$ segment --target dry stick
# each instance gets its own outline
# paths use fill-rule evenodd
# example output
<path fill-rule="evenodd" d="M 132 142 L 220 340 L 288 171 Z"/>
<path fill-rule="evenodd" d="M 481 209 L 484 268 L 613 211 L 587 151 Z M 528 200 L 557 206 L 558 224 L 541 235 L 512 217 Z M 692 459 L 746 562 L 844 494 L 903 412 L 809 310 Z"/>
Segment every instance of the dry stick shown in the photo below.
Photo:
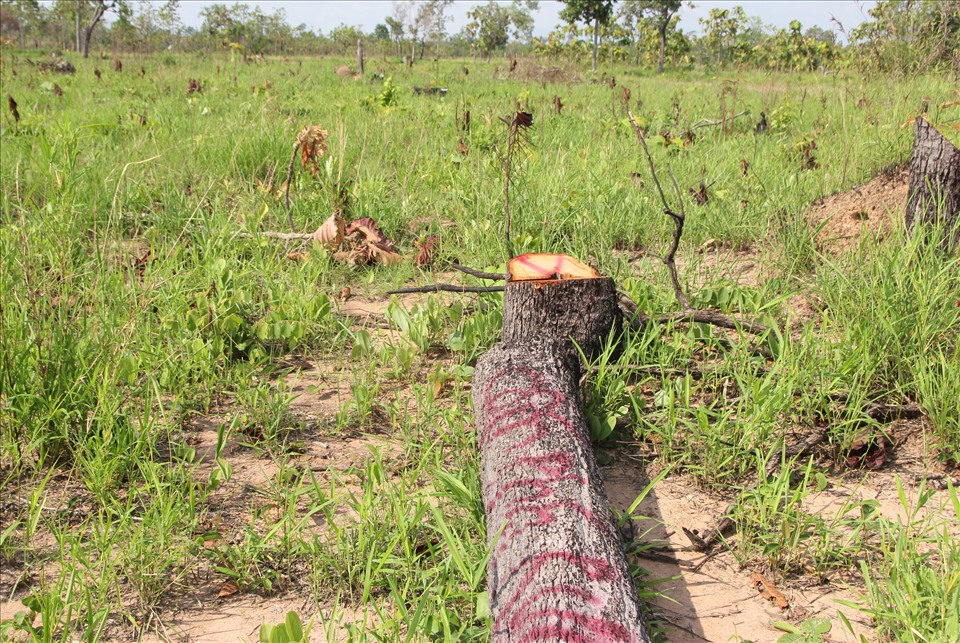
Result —
<path fill-rule="evenodd" d="M 479 293 L 504 292 L 504 286 L 491 286 L 485 287 L 463 286 L 448 284 L 432 284 L 424 286 L 404 288 L 388 291 L 387 295 L 397 294 L 420 293 L 438 292 L 471 293 Z"/>
<path fill-rule="evenodd" d="M 651 173 L 666 214 L 673 219 L 675 226 L 672 243 L 666 256 L 657 258 L 667 267 L 676 298 L 683 308 L 680 312 L 661 315 L 652 319 L 659 323 L 672 322 L 689 322 L 704 323 L 734 330 L 739 330 L 756 335 L 763 335 L 771 329 L 763 324 L 737 319 L 718 312 L 699 310 L 691 307 L 679 281 L 675 258 L 682 235 L 686 215 L 680 190 L 668 163 L 668 170 L 679 208 L 679 213 L 672 210 L 667 201 L 642 131 L 631 112 L 627 110 L 628 117 L 647 158 Z M 644 324 L 651 320 L 649 316 L 638 310 L 636 304 L 629 300 L 625 295 L 621 295 L 621 304 L 629 302 L 627 307 L 634 320 Z M 754 347 L 754 351 L 766 357 L 772 357 L 770 351 L 762 347 Z"/>
<path fill-rule="evenodd" d="M 509 259 L 513 257 L 513 249 L 510 237 L 510 223 L 511 225 L 509 206 L 510 166 L 511 154 L 515 139 L 517 130 L 517 125 L 515 120 L 508 123 L 508 139 L 504 165 L 505 180 L 504 193 L 505 236 L 506 247 Z"/>
<path fill-rule="evenodd" d="M 292 217 L 289 197 L 291 181 L 297 155 L 300 149 L 302 142 L 298 135 L 298 137 L 293 149 L 293 153 L 288 168 L 285 192 L 285 204 L 287 212 L 289 226 L 292 232 L 296 231 Z"/>
<path fill-rule="evenodd" d="M 506 280 L 506 275 L 503 274 L 480 271 L 469 267 L 454 263 L 450 266 L 456 270 L 460 271 L 472 276 L 487 280 L 502 281 Z"/>
<path fill-rule="evenodd" d="M 667 267 L 670 274 L 675 295 L 682 307 L 686 310 L 690 308 L 689 302 L 680 285 L 675 262 L 675 257 L 682 234 L 685 217 L 685 212 L 682 199 L 678 197 L 678 203 L 680 210 L 679 214 L 673 211 L 667 202 L 650 153 L 641 129 L 629 109 L 627 114 L 635 133 L 645 152 L 654 182 L 664 207 L 663 212 L 672 218 L 675 224 L 673 239 L 669 252 L 665 257 L 657 257 Z M 671 171 L 670 175 L 674 185 L 676 193 L 681 194 Z"/>
<path fill-rule="evenodd" d="M 706 119 L 702 119 L 692 126 L 690 130 L 694 130 L 705 127 L 721 125 L 740 117 L 748 114 L 748 111 L 745 110 L 737 114 L 715 121 Z"/>
<path fill-rule="evenodd" d="M 273 238 L 285 241 L 298 240 L 307 240 L 315 238 L 315 233 L 300 233 L 294 232 L 290 233 L 286 233 L 270 231 L 265 231 L 257 234 L 243 233 L 239 233 L 238 236 L 242 238 L 251 238 L 262 237 Z"/>

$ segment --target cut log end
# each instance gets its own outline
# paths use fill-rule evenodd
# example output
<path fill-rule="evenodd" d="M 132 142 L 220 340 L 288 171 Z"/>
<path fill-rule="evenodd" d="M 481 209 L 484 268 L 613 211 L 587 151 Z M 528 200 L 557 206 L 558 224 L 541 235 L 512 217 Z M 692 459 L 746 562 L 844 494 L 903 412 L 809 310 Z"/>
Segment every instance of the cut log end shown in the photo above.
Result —
<path fill-rule="evenodd" d="M 584 279 L 593 279 L 602 277 L 595 269 L 572 257 L 563 254 L 529 253 L 511 259 L 508 263 L 507 270 L 510 281 L 545 280 Z"/>
<path fill-rule="evenodd" d="M 612 279 L 601 276 L 595 269 L 567 255 L 527 254 L 512 259 L 508 264 L 509 281 L 504 289 L 504 320 L 502 338 L 504 344 L 520 346 L 545 339 L 560 341 L 572 340 L 588 358 L 596 355 L 611 332 L 618 335 L 622 326 L 622 315 L 619 308 L 615 284 Z"/>

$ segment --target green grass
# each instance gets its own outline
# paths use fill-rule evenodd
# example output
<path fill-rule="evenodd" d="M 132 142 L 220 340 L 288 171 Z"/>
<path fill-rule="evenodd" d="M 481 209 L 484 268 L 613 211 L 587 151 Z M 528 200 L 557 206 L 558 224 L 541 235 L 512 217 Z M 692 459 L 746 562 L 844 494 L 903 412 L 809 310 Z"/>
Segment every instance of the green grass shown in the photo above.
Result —
<path fill-rule="evenodd" d="M 78 74 L 50 79 L 5 51 L 1 89 L 19 102 L 20 123 L 4 112 L 0 126 L 0 492 L 19 501 L 0 523 L 0 553 L 34 597 L 29 605 L 43 620 L 7 624 L 43 640 L 98 639 L 109 615 L 139 632 L 164 604 L 209 577 L 234 580 L 242 591 L 269 593 L 306 589 L 317 604 L 335 606 L 313 629 L 333 637 L 346 608 L 365 605 L 369 618 L 352 624 L 354 637 L 486 639 L 484 524 L 467 381 L 477 358 L 498 339 L 502 298 L 494 293 L 452 305 L 425 295 L 413 311 L 390 303 L 383 316 L 398 333 L 386 339 L 338 314 L 335 296 L 345 287 L 376 297 L 397 285 L 440 279 L 413 267 L 416 240 L 437 234 L 436 261 L 497 269 L 505 259 L 502 229 L 504 117 L 521 105 L 535 115 L 528 146 L 515 153 L 511 202 L 517 251 L 565 252 L 594 262 L 649 313 L 677 308 L 664 271 L 641 277 L 626 260 L 635 251 L 661 252 L 672 234 L 623 108 L 620 89 L 601 82 L 549 84 L 510 78 L 492 62 L 425 62 L 409 70 L 392 61 L 367 61 L 392 79 L 393 94 L 379 80 L 338 78 L 331 59 L 257 63 L 170 56 L 131 59 L 126 72 L 93 77 L 94 60 L 76 62 Z M 863 410 L 872 402 L 921 404 L 932 436 L 930 457 L 960 459 L 960 322 L 958 260 L 899 230 L 841 257 L 824 251 L 802 214 L 811 201 L 857 184 L 908 157 L 913 131 L 902 126 L 927 95 L 938 105 L 955 93 L 949 78 L 921 77 L 907 83 L 849 75 L 677 72 L 661 78 L 628 67 L 609 71 L 633 93 L 629 108 L 647 132 L 658 168 L 670 167 L 684 194 L 702 181 L 710 187 L 706 205 L 689 202 L 683 256 L 710 238 L 723 245 L 767 250 L 778 275 L 752 286 L 737 286 L 714 274 L 689 291 L 694 303 L 786 325 L 788 296 L 799 292 L 821 304 L 816 320 L 766 341 L 778 358 L 768 363 L 709 327 L 674 325 L 627 335 L 619 361 L 607 353 L 586 385 L 590 424 L 598 442 L 625 426 L 673 471 L 718 489 L 758 487 L 737 502 L 738 560 L 792 573 L 861 565 L 865 604 L 882 637 L 933 641 L 945 622 L 956 629 L 956 550 L 945 535 L 876 521 L 855 502 L 834 517 L 808 514 L 801 501 L 824 483 L 811 463 L 767 481 L 759 473 L 788 428 L 826 427 L 837 463 L 864 428 Z M 409 260 L 396 267 L 351 268 L 336 262 L 320 244 L 306 244 L 304 260 L 290 260 L 289 246 L 261 234 L 288 228 L 281 185 L 297 131 L 315 123 L 330 131 L 330 152 L 317 179 L 298 169 L 289 188 L 296 228 L 312 232 L 347 192 L 347 219 L 371 216 Z M 288 379 L 291 357 L 330 359 L 343 374 L 350 394 L 335 414 L 316 424 L 298 417 Z M 304 444 L 363 433 L 388 433 L 401 445 L 398 453 L 374 452 L 365 465 L 322 478 L 297 461 Z M 215 525 L 218 503 L 233 474 L 226 444 L 239 445 L 279 471 L 257 493 L 244 524 Z M 217 416 L 217 453 L 203 462 L 190 442 L 191 421 Z M 718 117 L 722 95 L 728 112 L 751 111 L 727 132 L 702 127 L 688 144 L 682 135 L 697 119 Z M 628 365 L 683 369 L 696 360 L 711 362 L 703 377 L 646 374 Z M 905 598 L 928 590 L 947 606 L 935 618 Z M 451 89 L 444 99 L 415 97 L 409 87 L 433 84 Z M 751 126 L 764 109 L 773 131 L 755 137 Z M 814 139 L 816 166 L 805 170 L 801 146 Z M 199 79 L 204 93 L 187 95 L 188 78 Z M 457 130 L 466 108 L 471 113 L 469 132 Z M 50 80 L 64 88 L 61 98 L 44 86 Z M 553 95 L 563 98 L 563 114 L 553 111 Z"/>

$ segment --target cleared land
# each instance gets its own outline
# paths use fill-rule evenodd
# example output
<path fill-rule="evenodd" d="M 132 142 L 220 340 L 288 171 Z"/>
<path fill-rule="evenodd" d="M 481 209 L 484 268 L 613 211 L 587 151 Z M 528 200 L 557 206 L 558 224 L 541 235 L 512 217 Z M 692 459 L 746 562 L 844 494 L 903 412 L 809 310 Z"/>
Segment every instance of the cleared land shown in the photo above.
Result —
<path fill-rule="evenodd" d="M 660 78 L 624 67 L 592 80 L 582 71 L 541 63 L 422 62 L 408 69 L 392 61 L 368 60 L 366 78 L 334 72 L 344 61 L 176 57 L 124 58 L 120 74 L 104 61 L 76 61 L 76 76 L 39 72 L 39 55 L 3 53 L 2 92 L 18 103 L 19 122 L 7 111 L 2 119 L 0 245 L 0 493 L 0 596 L 5 640 L 41 634 L 57 640 L 254 640 L 262 622 L 278 623 L 291 610 L 314 622 L 313 639 L 487 639 L 484 521 L 470 395 L 473 364 L 499 336 L 501 294 L 385 295 L 393 288 L 430 283 L 484 283 L 450 269 L 452 262 L 502 272 L 505 124 L 518 108 L 534 114 L 527 142 L 512 153 L 510 202 L 516 251 L 564 252 L 594 264 L 649 314 L 678 310 L 666 271 L 656 259 L 673 235 L 625 111 L 636 114 L 662 177 L 671 167 L 689 214 L 678 257 L 681 280 L 693 304 L 759 320 L 782 330 L 760 339 L 773 358 L 756 355 L 749 337 L 697 324 L 653 325 L 627 335 L 620 360 L 595 364 L 583 389 L 612 505 L 625 511 L 656 475 L 668 470 L 624 523 L 643 595 L 664 640 L 775 641 L 793 626 L 828 640 L 957 640 L 960 609 L 957 478 L 960 452 L 960 274 L 957 259 L 904 232 L 905 178 L 898 168 L 909 156 L 915 112 L 925 102 L 935 123 L 957 123 L 957 87 L 949 78 L 865 79 L 849 71 L 828 75 L 679 72 Z M 321 240 L 281 240 L 264 232 L 288 232 L 286 171 L 299 132 L 315 124 L 328 133 L 303 164 L 298 150 L 288 193 L 295 230 L 313 233 L 336 211 L 350 224 L 369 216 L 387 241 L 365 266 L 362 230 L 337 251 Z M 709 530 L 732 502 L 734 526 L 722 551 L 696 570 L 661 558 L 702 563 L 682 530 Z M 809 453 L 766 477 L 766 462 L 812 436 L 821 436 Z M 784 609 L 756 591 L 755 572 L 784 594 Z M 876 414 L 877 403 L 919 413 Z M 725 125 L 693 127 L 748 110 Z M 771 128 L 753 131 L 762 109 Z M 13 619 L 28 604 L 40 614 Z M 448 88 L 445 97 L 412 88 Z"/>

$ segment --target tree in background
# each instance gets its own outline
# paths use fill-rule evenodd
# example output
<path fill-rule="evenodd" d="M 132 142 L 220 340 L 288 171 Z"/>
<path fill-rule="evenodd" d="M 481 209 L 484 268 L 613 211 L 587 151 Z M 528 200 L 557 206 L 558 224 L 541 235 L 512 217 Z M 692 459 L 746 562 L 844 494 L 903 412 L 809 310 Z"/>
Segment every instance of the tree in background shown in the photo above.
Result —
<path fill-rule="evenodd" d="M 6 17 L 3 23 L 3 35 L 9 38 L 16 37 L 21 48 L 26 46 L 28 36 L 33 38 L 34 46 L 39 46 L 39 42 L 47 22 L 47 10 L 36 0 L 14 0 L 10 2 L 4 2 L 0 8 L 0 14 Z"/>
<path fill-rule="evenodd" d="M 619 15 L 635 25 L 639 25 L 645 21 L 650 23 L 655 27 L 659 37 L 658 73 L 663 73 L 667 42 L 667 34 L 674 17 L 682 6 L 682 0 L 627 0 L 621 7 Z"/>
<path fill-rule="evenodd" d="M 711 60 L 720 65 L 737 60 L 749 59 L 754 47 L 760 45 L 765 38 L 764 27 L 757 17 L 751 18 L 746 15 L 742 6 L 735 6 L 729 9 L 711 9 L 707 17 L 698 19 L 704 31 L 699 41 L 706 49 Z"/>
<path fill-rule="evenodd" d="M 78 12 L 84 4 L 88 6 L 92 9 L 88 20 L 83 29 L 82 51 L 84 59 L 89 57 L 89 47 L 93 32 L 105 14 L 110 11 L 119 12 L 124 12 L 124 15 L 128 15 L 129 9 L 126 2 L 122 0 L 87 0 L 83 2 L 78 1 Z"/>
<path fill-rule="evenodd" d="M 568 23 L 582 22 L 593 25 L 594 34 L 593 43 L 592 70 L 596 72 L 597 53 L 599 43 L 601 28 L 609 25 L 614 15 L 613 7 L 616 0 L 564 0 L 566 6 L 560 11 L 560 17 Z"/>
<path fill-rule="evenodd" d="M 528 41 L 531 36 L 534 22 L 531 12 L 539 9 L 538 0 L 515 0 L 511 5 L 503 5 L 491 0 L 487 4 L 475 6 L 467 12 L 468 23 L 463 31 L 463 35 L 472 45 L 475 51 L 487 56 L 506 45 L 511 34 L 518 40 Z"/>
<path fill-rule="evenodd" d="M 385 18 L 385 22 L 390 31 L 390 36 L 396 44 L 397 52 L 397 56 L 401 57 L 401 48 L 404 32 L 403 22 L 394 16 L 389 16 Z"/>
<path fill-rule="evenodd" d="M 871 20 L 854 29 L 850 35 L 851 45 L 869 55 L 856 57 L 858 64 L 896 73 L 916 73 L 939 67 L 951 68 L 956 72 L 960 72 L 960 0 L 923 0 L 918 2 L 907 0 L 879 0 L 875 6 L 868 11 Z"/>
<path fill-rule="evenodd" d="M 446 34 L 446 24 L 450 18 L 445 13 L 447 9 L 452 4 L 454 0 L 429 0 L 418 3 L 414 18 L 416 25 L 416 32 L 419 36 L 419 58 L 423 59 L 427 41 L 431 40 L 438 44 L 442 41 Z"/>

